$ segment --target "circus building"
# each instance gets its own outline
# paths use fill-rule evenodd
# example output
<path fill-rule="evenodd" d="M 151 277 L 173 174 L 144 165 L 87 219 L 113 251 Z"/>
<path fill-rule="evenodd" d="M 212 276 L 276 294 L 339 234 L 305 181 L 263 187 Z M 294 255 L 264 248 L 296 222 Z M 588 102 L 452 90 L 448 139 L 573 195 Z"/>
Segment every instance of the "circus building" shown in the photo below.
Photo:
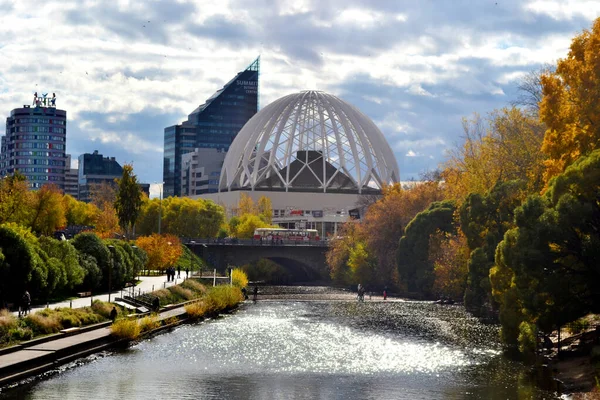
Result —
<path fill-rule="evenodd" d="M 219 193 L 204 195 L 230 208 L 235 208 L 241 193 L 246 193 L 256 201 L 262 196 L 270 197 L 273 208 L 273 222 L 287 228 L 304 229 L 317 229 L 323 236 L 335 234 L 338 224 L 360 216 L 360 205 L 364 203 L 364 196 L 380 195 L 382 187 L 399 181 L 399 169 L 394 155 L 384 136 L 371 119 L 355 107 L 335 96 L 321 91 L 303 91 L 280 98 L 264 108 L 246 123 L 234 140 L 226 155 L 219 180 Z"/>

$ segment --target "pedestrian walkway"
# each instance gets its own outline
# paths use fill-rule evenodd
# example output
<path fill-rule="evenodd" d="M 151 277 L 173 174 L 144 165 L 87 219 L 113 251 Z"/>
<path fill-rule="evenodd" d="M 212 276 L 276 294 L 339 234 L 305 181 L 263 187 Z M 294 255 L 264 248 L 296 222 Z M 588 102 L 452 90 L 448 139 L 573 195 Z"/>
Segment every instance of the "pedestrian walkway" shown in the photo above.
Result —
<path fill-rule="evenodd" d="M 35 340 L 29 346 L 27 342 L 22 343 L 22 349 L 10 353 L 0 354 L 0 387 L 8 383 L 48 370 L 65 363 L 101 350 L 117 342 L 111 335 L 110 325 L 102 327 L 80 333 L 65 335 L 57 335 L 56 339 L 37 344 Z M 185 315 L 185 308 L 181 306 L 160 313 L 157 317 L 160 321 Z"/>
<path fill-rule="evenodd" d="M 166 275 L 160 275 L 156 276 L 140 276 L 139 279 L 141 281 L 137 286 L 115 290 L 111 292 L 111 301 L 114 301 L 116 297 L 121 297 L 125 295 L 132 296 L 133 292 L 137 295 L 142 293 L 146 293 L 163 288 L 182 283 L 185 278 L 178 278 L 172 282 L 167 282 Z M 79 308 L 92 305 L 90 304 L 95 300 L 108 301 L 108 293 L 101 293 L 85 297 L 53 303 L 45 304 L 32 305 L 30 312 L 35 312 L 47 308 Z M 13 314 L 18 316 L 18 311 L 14 311 Z"/>

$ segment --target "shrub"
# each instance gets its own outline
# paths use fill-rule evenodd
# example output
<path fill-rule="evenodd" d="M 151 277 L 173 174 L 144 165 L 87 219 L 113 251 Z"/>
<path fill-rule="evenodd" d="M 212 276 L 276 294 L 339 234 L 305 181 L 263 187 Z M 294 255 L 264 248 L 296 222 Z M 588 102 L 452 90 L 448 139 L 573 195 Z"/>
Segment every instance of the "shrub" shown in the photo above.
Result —
<path fill-rule="evenodd" d="M 248 278 L 246 274 L 242 269 L 237 269 L 232 270 L 231 275 L 232 273 L 232 281 L 233 285 L 238 287 L 241 288 L 246 287 L 248 284 Z"/>
<path fill-rule="evenodd" d="M 1 311 L 0 309 L 0 332 L 4 332 L 8 330 L 17 326 L 18 321 L 16 317 L 6 309 L 2 309 Z"/>
<path fill-rule="evenodd" d="M 198 281 L 194 279 L 187 279 L 180 285 L 183 287 L 192 291 L 197 294 L 205 294 L 206 292 L 206 287 Z"/>
<path fill-rule="evenodd" d="M 243 300 L 243 296 L 240 289 L 234 286 L 218 286 L 211 289 L 205 299 L 208 303 L 207 305 L 211 312 L 219 312 L 233 307 Z"/>
<path fill-rule="evenodd" d="M 572 334 L 572 335 L 581 333 L 582 332 L 587 331 L 590 327 L 590 321 L 584 317 L 573 321 L 567 325 L 568 332 Z"/>
<path fill-rule="evenodd" d="M 61 327 L 60 321 L 56 314 L 49 312 L 50 310 L 46 309 L 32 314 L 29 314 L 24 320 L 27 327 L 31 328 L 35 335 L 39 335 L 55 333 L 59 331 Z"/>
<path fill-rule="evenodd" d="M 123 318 L 118 320 L 111 325 L 111 334 L 116 337 L 121 339 L 134 340 L 138 338 L 141 332 L 141 327 L 136 319 L 129 319 Z"/>
<path fill-rule="evenodd" d="M 168 304 L 172 304 L 177 302 L 174 295 L 173 294 L 170 290 L 166 289 L 161 289 L 154 292 L 152 292 L 152 294 L 158 297 L 161 305 L 163 306 Z"/>
<path fill-rule="evenodd" d="M 21 327 L 14 327 L 16 328 L 12 328 L 8 331 L 7 338 L 8 338 L 7 342 L 20 341 L 24 341 L 31 340 L 33 337 L 33 332 L 30 328 L 26 327 L 25 328 Z"/>
<path fill-rule="evenodd" d="M 102 300 L 94 300 L 94 301 L 91 307 L 94 312 L 100 315 L 106 319 L 110 318 L 110 313 L 112 310 L 113 305 L 111 303 L 100 301 Z"/>
<path fill-rule="evenodd" d="M 190 300 L 196 297 L 198 297 L 189 289 L 184 288 L 179 285 L 175 285 L 168 288 L 168 289 L 178 301 L 178 302 Z"/>
<path fill-rule="evenodd" d="M 187 313 L 189 317 L 197 319 L 202 317 L 207 314 L 207 302 L 202 300 L 187 304 L 185 307 L 186 313 Z"/>
<path fill-rule="evenodd" d="M 153 330 L 161 326 L 161 323 L 154 314 L 151 316 L 146 316 L 139 320 L 140 330 L 142 332 L 152 331 Z"/>

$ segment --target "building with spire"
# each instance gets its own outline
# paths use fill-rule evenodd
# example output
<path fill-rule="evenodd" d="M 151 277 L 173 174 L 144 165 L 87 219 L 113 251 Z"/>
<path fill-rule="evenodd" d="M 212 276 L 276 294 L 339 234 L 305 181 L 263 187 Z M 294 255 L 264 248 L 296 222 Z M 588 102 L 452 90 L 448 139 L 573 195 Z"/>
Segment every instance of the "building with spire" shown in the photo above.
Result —
<path fill-rule="evenodd" d="M 218 153 L 226 152 L 237 134 L 246 123 L 258 110 L 259 76 L 260 57 L 259 57 L 200 105 L 189 115 L 187 120 L 177 125 L 169 126 L 164 129 L 163 191 L 165 197 L 182 195 L 182 156 L 198 149 L 212 149 Z M 186 193 L 196 193 L 195 188 L 187 188 Z M 198 162 L 199 169 L 203 167 L 201 158 Z M 214 188 L 208 190 L 217 191 L 215 184 Z"/>

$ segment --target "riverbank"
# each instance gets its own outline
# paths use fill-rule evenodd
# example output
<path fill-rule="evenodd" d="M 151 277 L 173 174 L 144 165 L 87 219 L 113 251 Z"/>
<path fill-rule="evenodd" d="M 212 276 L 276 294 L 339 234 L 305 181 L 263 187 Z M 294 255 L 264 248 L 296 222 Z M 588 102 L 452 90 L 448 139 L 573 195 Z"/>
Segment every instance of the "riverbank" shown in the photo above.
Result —
<path fill-rule="evenodd" d="M 122 345 L 127 345 L 132 342 L 174 327 L 183 323 L 197 321 L 203 318 L 214 316 L 235 308 L 243 299 L 239 288 L 227 286 L 209 289 L 204 297 L 165 307 L 158 314 L 143 313 L 122 318 L 114 323 L 107 322 L 80 328 L 63 329 L 60 333 L 25 342 L 0 350 L 0 389 L 33 376 L 39 375 L 72 361 L 106 349 Z M 115 327 L 124 322 L 136 324 L 135 335 L 128 337 L 123 337 Z M 195 313 L 188 313 L 189 307 L 195 307 Z M 198 305 L 202 305 L 202 313 L 198 312 Z M 147 324 L 150 319 L 153 324 Z"/>

